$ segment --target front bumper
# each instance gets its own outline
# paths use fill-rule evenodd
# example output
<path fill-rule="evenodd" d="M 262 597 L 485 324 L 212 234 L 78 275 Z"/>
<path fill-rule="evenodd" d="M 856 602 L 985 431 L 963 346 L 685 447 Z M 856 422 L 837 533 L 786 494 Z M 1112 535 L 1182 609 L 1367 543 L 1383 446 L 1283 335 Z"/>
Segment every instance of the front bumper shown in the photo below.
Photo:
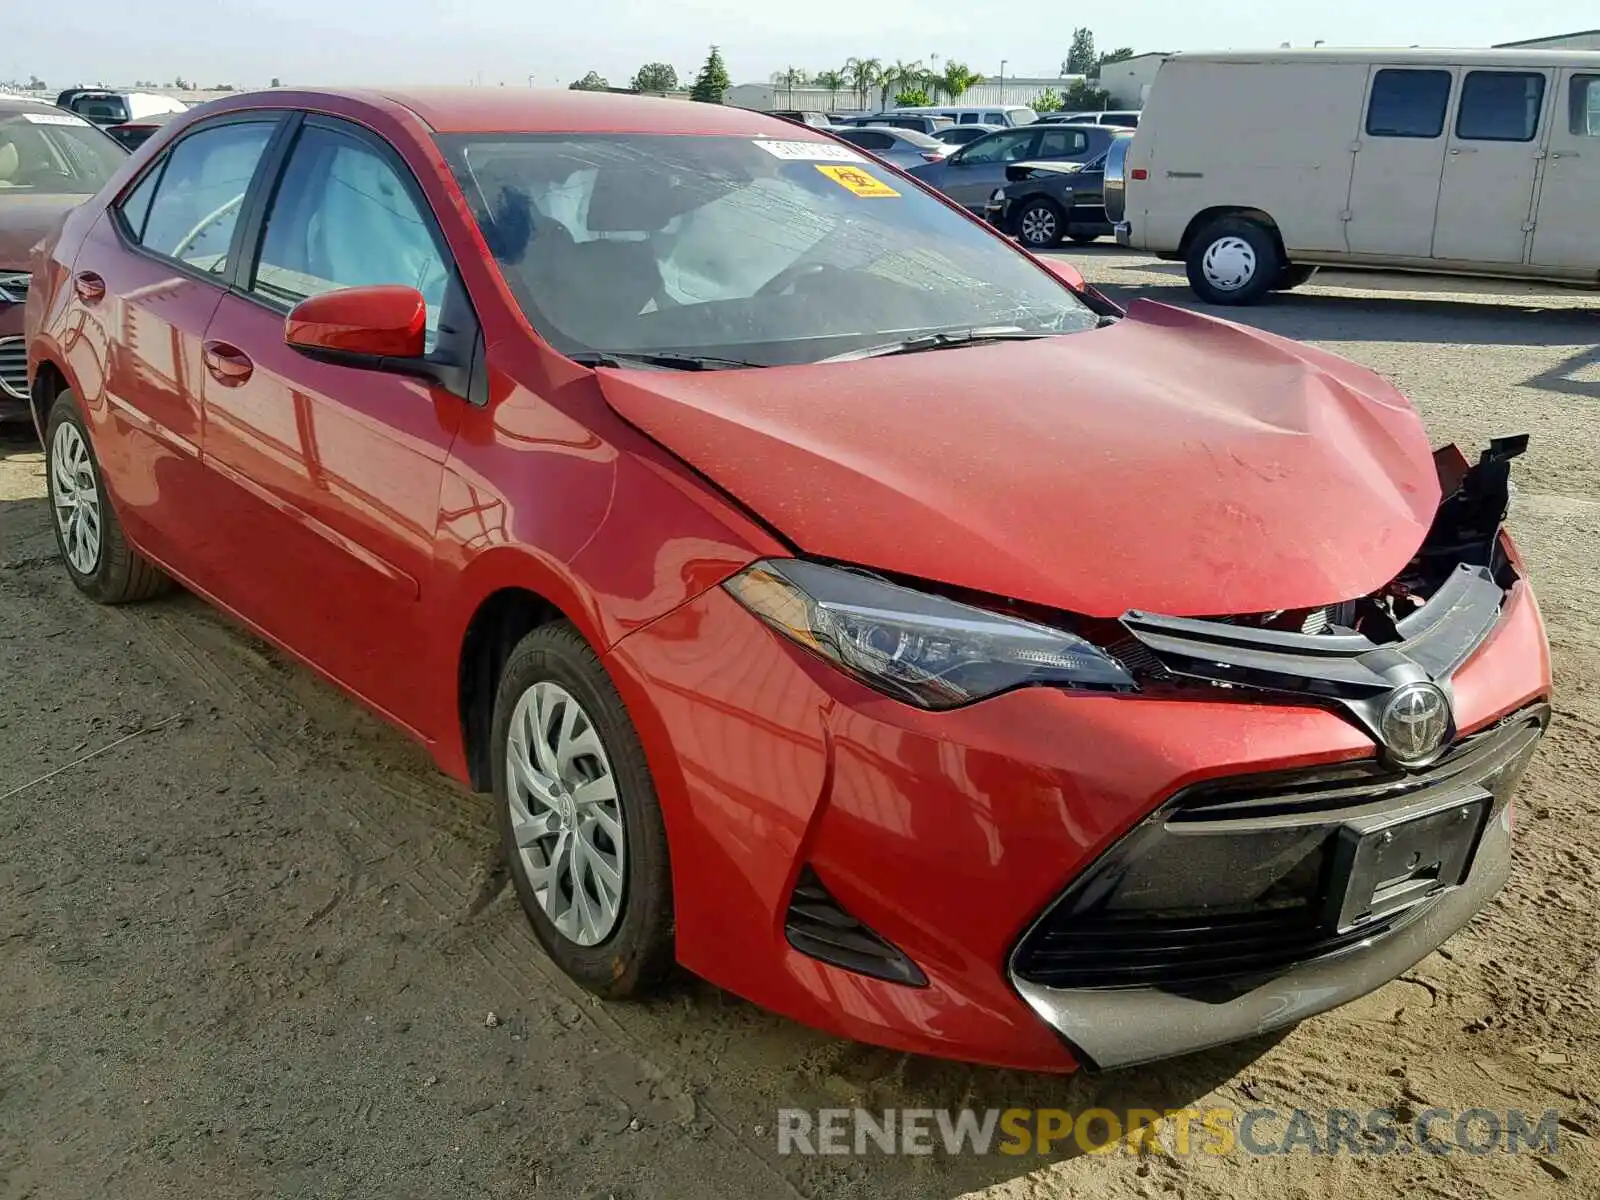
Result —
<path fill-rule="evenodd" d="M 952 712 L 926 713 L 869 691 L 769 630 L 718 587 L 615 645 L 606 661 L 643 738 L 672 852 L 678 959 L 688 969 L 749 1000 L 842 1036 L 913 1052 L 1034 1070 L 1114 1065 L 1182 1053 L 1291 1022 L 1371 990 L 1426 954 L 1470 916 L 1503 880 L 1509 818 L 1504 803 L 1495 809 L 1468 879 L 1379 942 L 1309 964 L 1291 962 L 1226 1000 L 1163 988 L 1055 989 L 1015 977 L 1013 956 L 1026 935 L 1103 857 L 1173 799 L 1205 782 L 1344 763 L 1377 763 L 1376 744 L 1354 721 L 1327 708 L 1201 688 L 1177 696 L 1107 696 L 1039 687 L 1013 692 Z M 1548 697 L 1551 676 L 1543 629 L 1530 589 L 1518 583 L 1496 630 L 1452 679 L 1457 727 L 1465 737 Z M 797 892 L 825 919 L 834 906 L 872 936 L 858 942 L 867 963 L 877 938 L 917 968 L 898 981 L 823 960 L 792 934 Z"/>

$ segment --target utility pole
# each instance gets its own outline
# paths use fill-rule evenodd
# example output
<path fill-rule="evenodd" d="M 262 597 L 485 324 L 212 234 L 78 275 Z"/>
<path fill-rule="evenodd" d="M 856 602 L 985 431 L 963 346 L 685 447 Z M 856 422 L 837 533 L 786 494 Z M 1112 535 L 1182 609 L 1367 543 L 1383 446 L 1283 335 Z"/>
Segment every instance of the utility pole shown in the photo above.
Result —
<path fill-rule="evenodd" d="M 998 100 L 999 105 L 1004 105 L 1006 102 L 1004 91 L 1005 81 L 1005 72 L 1008 60 L 1002 59 L 1000 66 L 999 88 L 1000 94 Z"/>

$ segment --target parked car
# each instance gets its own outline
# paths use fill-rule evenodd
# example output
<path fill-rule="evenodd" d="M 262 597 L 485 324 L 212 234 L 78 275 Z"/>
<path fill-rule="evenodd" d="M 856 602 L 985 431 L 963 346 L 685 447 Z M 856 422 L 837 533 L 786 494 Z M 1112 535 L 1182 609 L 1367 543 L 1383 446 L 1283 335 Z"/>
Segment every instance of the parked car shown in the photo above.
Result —
<path fill-rule="evenodd" d="M 935 140 L 952 147 L 963 146 L 1003 127 L 1002 126 L 982 124 L 967 124 L 963 125 L 952 125 L 941 129 L 932 135 Z"/>
<path fill-rule="evenodd" d="M 73 112 L 91 122 L 104 127 L 142 119 L 158 114 L 177 114 L 187 111 L 188 106 L 183 101 L 158 94 L 134 91 L 116 91 L 94 88 L 74 88 L 61 92 L 57 99 L 57 107 Z"/>
<path fill-rule="evenodd" d="M 835 126 L 869 126 L 904 129 L 930 136 L 954 123 L 950 117 L 899 112 L 889 112 L 870 116 L 841 118 L 835 122 Z"/>
<path fill-rule="evenodd" d="M 0 422 L 29 418 L 24 312 L 29 290 L 29 250 L 72 208 L 100 189 L 122 164 L 125 154 L 116 144 L 86 121 L 45 103 L 0 95 Z"/>
<path fill-rule="evenodd" d="M 1595 236 L 1595 197 L 1600 194 L 1600 75 L 1593 52 L 1421 50 L 1333 51 L 1177 55 L 1161 64 L 1123 172 L 1108 174 L 1108 205 L 1121 243 L 1185 262 L 1194 292 L 1210 304 L 1245 305 L 1304 280 L 1317 265 L 1538 279 L 1594 287 L 1600 284 L 1600 237 Z"/>
<path fill-rule="evenodd" d="M 940 161 L 953 151 L 951 147 L 936 139 L 911 130 L 869 126 L 837 128 L 831 131 L 840 138 L 882 160 L 904 169 L 930 162 Z"/>
<path fill-rule="evenodd" d="M 1138 129 L 1141 113 L 1137 110 L 1111 110 L 1098 112 L 1053 113 L 1039 116 L 1040 121 L 1054 123 L 1093 124 L 1110 126 L 1129 129 Z"/>
<path fill-rule="evenodd" d="M 483 88 L 378 92 L 281 89 L 220 99 L 128 163 L 35 252 L 29 357 L 56 535 L 67 577 L 91 600 L 137 601 L 179 579 L 421 741 L 450 776 L 492 797 L 508 871 L 538 938 L 559 968 L 602 997 L 643 993 L 677 962 L 729 991 L 846 1037 L 1021 1069 L 1113 1067 L 1261 1034 L 1354 998 L 1405 971 L 1479 911 L 1508 876 L 1512 796 L 1549 718 L 1549 649 L 1522 561 L 1501 526 L 1518 438 L 1493 442 L 1477 461 L 1430 447 L 1420 419 L 1390 382 L 1321 348 L 1142 300 L 1121 315 L 1063 261 L 1045 263 L 827 135 L 738 109 L 603 94 Z"/>
<path fill-rule="evenodd" d="M 914 167 L 911 173 L 974 212 L 982 214 L 993 192 L 1007 183 L 1006 166 L 1022 161 L 1090 161 L 1104 152 L 1116 135 L 1112 129 L 1094 126 L 1039 125 L 1002 130 L 964 146 L 943 160 Z"/>
<path fill-rule="evenodd" d="M 822 112 L 813 110 L 772 110 L 771 115 L 780 119 L 803 125 L 820 128 L 828 127 L 830 123 L 828 115 Z"/>
<path fill-rule="evenodd" d="M 985 106 L 919 106 L 892 110 L 897 114 L 919 114 L 945 117 L 958 124 L 987 124 L 999 127 L 1010 127 L 1030 124 L 1038 119 L 1038 114 L 1031 107 L 1019 105 L 989 105 Z"/>
<path fill-rule="evenodd" d="M 136 149 L 163 127 L 182 114 L 174 113 L 160 113 L 105 127 L 105 132 L 129 151 Z"/>
<path fill-rule="evenodd" d="M 1065 240 L 1084 245 L 1114 232 L 1105 210 L 1103 188 L 1108 151 L 1087 162 L 1023 162 L 1006 166 L 1007 185 L 994 191 L 984 211 L 987 220 L 1007 235 L 1017 237 L 1028 249 L 1051 249 Z M 1132 132 L 1119 134 L 1119 140 L 1129 138 Z"/>

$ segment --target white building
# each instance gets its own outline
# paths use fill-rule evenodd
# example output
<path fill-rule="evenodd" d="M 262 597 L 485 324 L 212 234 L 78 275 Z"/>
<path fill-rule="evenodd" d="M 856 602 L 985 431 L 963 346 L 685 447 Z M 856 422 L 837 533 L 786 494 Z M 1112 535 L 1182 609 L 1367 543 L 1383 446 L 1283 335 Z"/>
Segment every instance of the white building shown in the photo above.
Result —
<path fill-rule="evenodd" d="M 872 88 L 864 110 L 860 95 L 849 87 L 836 93 L 814 86 L 788 87 L 780 83 L 745 83 L 729 88 L 723 98 L 725 104 L 762 111 L 783 110 L 803 110 L 853 112 L 875 112 L 894 105 L 892 90 L 885 105 L 881 87 Z M 934 103 L 949 103 L 963 106 L 1028 105 L 1049 88 L 1059 95 L 1083 76 L 1007 77 L 1002 82 L 998 77 L 971 87 L 953 102 L 942 96 L 933 97 Z"/>

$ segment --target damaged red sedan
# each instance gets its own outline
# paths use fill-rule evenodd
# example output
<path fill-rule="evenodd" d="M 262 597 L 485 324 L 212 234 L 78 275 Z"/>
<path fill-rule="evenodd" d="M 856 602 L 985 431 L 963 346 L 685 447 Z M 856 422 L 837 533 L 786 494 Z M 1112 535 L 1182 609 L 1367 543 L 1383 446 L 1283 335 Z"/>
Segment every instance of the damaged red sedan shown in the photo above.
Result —
<path fill-rule="evenodd" d="M 641 993 L 679 964 L 742 996 L 838 1034 L 912 1051 L 1045 1071 L 1130 1064 L 1251 1036 L 1351 1000 L 1406 970 L 1466 922 L 1507 878 L 1515 788 L 1548 721 L 1549 653 L 1533 593 L 1502 525 L 1519 438 L 1435 454 L 1406 400 L 1373 372 L 1279 337 L 1144 301 L 1121 313 L 1063 265 L 1042 265 L 905 176 L 818 132 L 733 108 L 569 92 L 272 92 L 217 101 L 166 126 L 35 256 L 28 370 L 64 567 L 85 594 L 109 604 L 152 596 L 177 579 L 427 744 L 445 772 L 495 798 L 512 880 L 548 955 L 575 980 L 607 997 Z"/>

